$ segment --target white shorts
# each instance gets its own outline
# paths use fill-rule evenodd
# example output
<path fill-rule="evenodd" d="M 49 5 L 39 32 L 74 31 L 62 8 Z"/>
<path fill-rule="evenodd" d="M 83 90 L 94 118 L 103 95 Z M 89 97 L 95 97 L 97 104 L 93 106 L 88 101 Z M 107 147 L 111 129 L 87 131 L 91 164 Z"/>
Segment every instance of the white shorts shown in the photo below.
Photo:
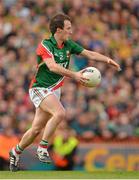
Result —
<path fill-rule="evenodd" d="M 31 100 L 37 109 L 40 105 L 40 104 L 48 95 L 53 94 L 60 100 L 61 92 L 61 88 L 59 88 L 55 90 L 50 89 L 46 88 L 37 87 L 29 89 L 29 95 Z"/>

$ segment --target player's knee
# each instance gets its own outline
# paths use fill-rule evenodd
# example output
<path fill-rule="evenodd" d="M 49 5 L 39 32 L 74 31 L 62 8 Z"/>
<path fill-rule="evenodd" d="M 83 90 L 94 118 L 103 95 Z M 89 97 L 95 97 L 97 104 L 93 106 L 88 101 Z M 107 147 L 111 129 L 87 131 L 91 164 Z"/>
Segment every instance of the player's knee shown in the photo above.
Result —
<path fill-rule="evenodd" d="M 37 127 L 32 127 L 32 134 L 35 136 L 39 135 L 41 131 L 41 129 Z"/>
<path fill-rule="evenodd" d="M 62 109 L 58 111 L 55 115 L 59 121 L 60 121 L 64 120 L 66 116 L 66 112 L 65 109 Z"/>

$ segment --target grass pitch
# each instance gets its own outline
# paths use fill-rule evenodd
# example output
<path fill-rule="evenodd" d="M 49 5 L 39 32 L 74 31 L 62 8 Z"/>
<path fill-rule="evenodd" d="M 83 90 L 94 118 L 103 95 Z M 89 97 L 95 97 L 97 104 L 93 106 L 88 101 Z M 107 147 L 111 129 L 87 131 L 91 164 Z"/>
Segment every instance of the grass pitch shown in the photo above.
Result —
<path fill-rule="evenodd" d="M 139 179 L 139 171 L 129 172 L 124 171 L 120 172 L 109 172 L 103 171 L 95 172 L 77 171 L 22 171 L 14 172 L 4 171 L 0 171 L 0 179 Z"/>

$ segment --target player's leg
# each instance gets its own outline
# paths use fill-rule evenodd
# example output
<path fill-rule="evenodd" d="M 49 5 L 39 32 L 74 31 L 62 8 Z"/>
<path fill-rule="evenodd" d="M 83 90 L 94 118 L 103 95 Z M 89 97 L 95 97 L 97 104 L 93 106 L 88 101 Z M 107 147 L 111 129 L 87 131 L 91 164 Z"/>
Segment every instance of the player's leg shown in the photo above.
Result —
<path fill-rule="evenodd" d="M 43 111 L 41 108 L 37 108 L 36 111 L 36 113 L 31 127 L 23 136 L 19 144 L 19 147 L 22 149 L 24 149 L 34 141 L 34 140 L 40 133 L 45 126 L 47 122 L 51 117 L 51 115 L 47 112 Z"/>
<path fill-rule="evenodd" d="M 39 156 L 40 161 L 46 162 L 50 162 L 50 159 L 49 154 L 47 150 L 48 144 L 49 139 L 50 139 L 59 123 L 63 120 L 65 119 L 65 110 L 63 106 L 62 105 L 59 100 L 54 93 L 48 96 L 48 97 L 44 99 L 40 105 L 40 106 L 43 110 L 48 112 L 52 114 L 52 118 L 47 122 L 43 135 L 42 140 L 37 150 L 38 158 Z"/>
<path fill-rule="evenodd" d="M 41 108 L 37 108 L 36 111 L 35 116 L 33 121 L 32 126 L 23 136 L 21 140 L 17 146 L 13 148 L 10 152 L 10 170 L 13 171 L 17 171 L 18 169 L 19 158 L 22 152 L 26 147 L 32 143 L 37 136 L 45 126 L 49 118 L 51 117 L 49 113 L 44 111 Z"/>
<path fill-rule="evenodd" d="M 59 121 L 64 120 L 65 118 L 65 110 L 63 106 L 60 101 L 61 92 L 61 88 L 58 89 L 55 89 L 57 90 L 53 91 L 54 96 L 55 95 L 54 99 L 56 97 L 58 103 L 56 107 L 53 108 L 57 108 L 52 111 L 59 111 L 60 108 L 63 114 L 61 115 L 64 115 L 63 119 L 59 118 L 61 119 L 58 119 L 58 122 L 53 122 L 53 118 L 52 118 L 48 121 L 44 130 L 43 136 L 42 139 L 47 140 L 49 140 L 53 134 L 57 126 L 58 123 L 59 125 Z M 40 106 L 44 106 L 42 108 L 44 107 L 45 109 L 46 105 L 46 102 L 42 102 L 42 105 Z M 53 113 L 51 112 L 50 112 L 51 114 Z"/>

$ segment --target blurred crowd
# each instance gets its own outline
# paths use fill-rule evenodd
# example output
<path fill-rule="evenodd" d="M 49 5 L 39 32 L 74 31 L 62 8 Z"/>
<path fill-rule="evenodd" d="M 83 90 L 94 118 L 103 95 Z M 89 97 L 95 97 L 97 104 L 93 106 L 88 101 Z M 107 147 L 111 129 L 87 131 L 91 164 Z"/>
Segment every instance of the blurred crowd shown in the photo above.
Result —
<path fill-rule="evenodd" d="M 88 141 L 96 137 L 109 140 L 114 138 L 121 139 L 132 137 L 139 136 L 139 0 L 60 0 L 1 0 L 0 3 L 0 132 L 1 136 L 8 136 L 7 141 L 12 141 L 16 142 L 16 137 L 20 137 L 30 126 L 34 116 L 34 108 L 28 96 L 28 90 L 30 82 L 36 70 L 36 59 L 35 50 L 38 44 L 41 40 L 50 36 L 49 28 L 49 21 L 52 16 L 59 12 L 63 12 L 67 14 L 71 17 L 73 25 L 73 40 L 80 44 L 85 48 L 104 54 L 112 58 L 121 65 L 122 71 L 118 72 L 113 68 L 106 64 L 93 61 L 91 62 L 86 59 L 79 56 L 73 56 L 71 60 L 70 68 L 75 71 L 80 70 L 88 66 L 95 66 L 101 71 L 102 77 L 102 81 L 100 86 L 96 88 L 88 88 L 84 87 L 70 79 L 65 79 L 65 84 L 62 89 L 62 102 L 67 111 L 67 115 L 66 124 L 80 139 Z M 61 130 L 62 133 L 62 125 Z"/>

